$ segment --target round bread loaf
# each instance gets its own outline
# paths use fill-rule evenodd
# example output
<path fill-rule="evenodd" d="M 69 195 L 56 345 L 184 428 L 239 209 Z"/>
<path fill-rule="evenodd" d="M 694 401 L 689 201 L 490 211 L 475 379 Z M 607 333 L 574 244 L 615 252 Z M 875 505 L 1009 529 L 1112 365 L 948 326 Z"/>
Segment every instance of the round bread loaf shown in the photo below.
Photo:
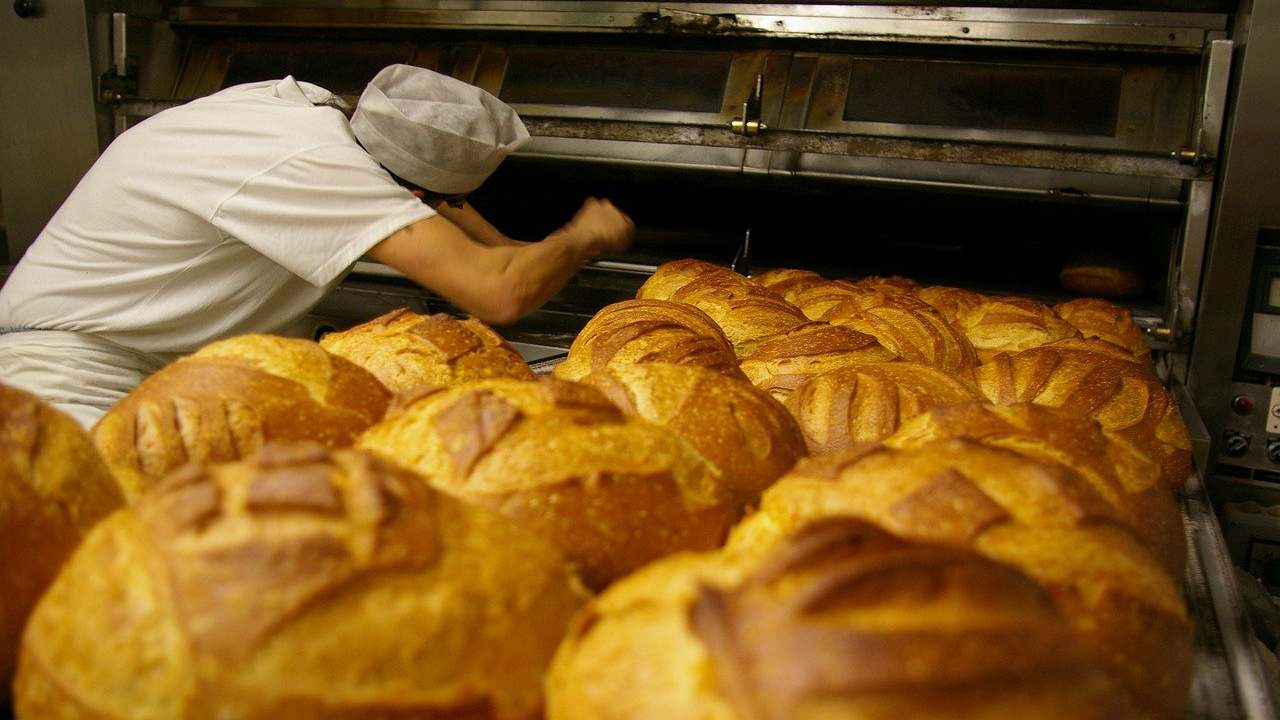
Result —
<path fill-rule="evenodd" d="M 914 293 L 914 297 L 928 304 L 936 310 L 950 323 L 955 324 L 961 314 L 977 307 L 990 299 L 982 294 L 961 288 L 942 286 L 930 286 L 918 289 Z"/>
<path fill-rule="evenodd" d="M 802 290 L 829 282 L 817 273 L 806 270 L 782 268 L 771 270 L 759 275 L 753 275 L 751 279 L 795 305 L 793 297 Z"/>
<path fill-rule="evenodd" d="M 856 287 L 885 292 L 891 294 L 911 294 L 921 288 L 920 284 L 914 280 L 899 275 L 887 276 L 877 276 L 873 275 L 863 277 L 853 282 Z"/>
<path fill-rule="evenodd" d="M 817 322 L 805 324 L 785 333 L 760 341 L 751 355 L 742 359 L 741 370 L 754 385 L 784 402 L 794 389 L 811 377 L 835 369 L 873 362 L 892 361 L 896 356 L 878 343 L 875 338 L 848 328 Z"/>
<path fill-rule="evenodd" d="M 991 559 L 1017 568 L 1036 580 L 1048 592 L 1078 638 L 1144 713 L 1138 716 L 1168 719 L 1181 718 L 1190 682 L 1192 634 L 1178 583 L 1164 570 L 1138 538 L 1121 523 L 1114 510 L 1079 475 L 1059 465 L 1035 462 L 1010 451 L 963 440 L 950 440 L 903 451 L 868 445 L 850 454 L 805 460 L 764 494 L 759 511 L 734 530 L 728 552 L 756 554 L 790 532 L 820 517 L 853 516 L 871 521 L 904 538 L 972 548 Z"/>
<path fill-rule="evenodd" d="M 850 301 L 873 305 L 886 296 L 871 289 L 862 289 L 845 280 L 823 280 L 819 282 L 812 282 L 788 289 L 783 298 L 801 310 L 804 315 L 811 320 L 818 321 L 833 307 Z"/>
<path fill-rule="evenodd" d="M 1064 267 L 1059 276 L 1060 282 L 1063 288 L 1082 295 L 1115 298 L 1131 297 L 1140 293 L 1145 284 L 1141 275 L 1135 271 L 1112 264 L 1084 261 L 1070 264 Z"/>
<path fill-rule="evenodd" d="M 391 395 L 374 376 L 345 359 L 328 354 L 316 342 L 263 335 L 247 335 L 213 343 L 161 369 L 118 403 L 93 427 L 92 438 L 130 500 L 181 464 L 230 461 L 249 456 L 268 442 L 314 441 L 327 447 L 349 446 L 358 434 L 381 418 Z"/>
<path fill-rule="evenodd" d="M 1096 338 L 1074 337 L 1047 344 L 1043 348 L 1074 350 L 1101 354 L 1105 356 L 1135 364 L 1151 373 L 1151 368 L 1149 355 L 1139 356 L 1127 349 L 1110 342 Z"/>
<path fill-rule="evenodd" d="M 648 364 L 614 367 L 591 376 L 585 381 L 598 389 L 629 416 L 638 417 L 671 431 L 683 439 L 717 471 L 720 483 L 743 506 L 755 503 L 760 493 L 805 455 L 805 442 L 795 421 L 782 404 L 744 380 L 732 379 L 700 367 L 652 363 Z"/>
<path fill-rule="evenodd" d="M 393 392 L 401 392 L 425 385 L 451 386 L 473 380 L 502 377 L 531 380 L 535 376 L 518 352 L 493 330 L 474 318 L 460 320 L 443 313 L 426 316 L 401 308 L 345 331 L 328 334 L 319 342 L 322 348 L 367 370 Z"/>
<path fill-rule="evenodd" d="M 895 434 L 884 441 L 886 446 L 907 450 L 941 440 L 963 438 L 1010 450 L 1031 459 L 1058 464 L 1077 472 L 1094 490 L 1111 504 L 1121 518 L 1143 541 L 1175 580 L 1182 577 L 1185 563 L 1185 536 L 1180 512 L 1173 494 L 1160 481 L 1160 467 L 1147 456 L 1133 452 L 1127 445 L 1112 441 L 1096 422 L 1053 408 L 1031 404 L 1000 406 L 980 402 L 936 407 L 904 423 Z"/>
<path fill-rule="evenodd" d="M 1127 309 L 1094 297 L 1070 301 L 1054 306 L 1055 312 L 1067 322 L 1079 330 L 1085 338 L 1094 338 L 1111 343 L 1128 351 L 1140 362 L 1149 363 L 1150 349 L 1144 338 L 1143 334 L 1134 321 L 1132 314 Z"/>
<path fill-rule="evenodd" d="M 899 296 L 890 302 L 862 309 L 841 305 L 835 306 L 824 315 L 824 321 L 851 328 L 873 337 L 884 347 L 903 360 L 931 365 L 956 374 L 969 375 L 978 362 L 974 347 L 961 331 L 945 321 L 941 315 L 925 304 L 908 296 Z"/>
<path fill-rule="evenodd" d="M 978 387 L 991 402 L 1002 405 L 1028 402 L 1060 408 L 1076 416 L 1096 420 L 1114 440 L 1126 444 L 1159 464 L 1163 481 L 1169 489 L 1180 489 L 1190 473 L 1191 456 L 1189 436 L 1174 399 L 1149 369 L 1135 363 L 1101 354 L 1077 349 L 1045 347 L 1000 355 L 976 370 Z"/>
<path fill-rule="evenodd" d="M 96 522 L 124 503 L 121 492 L 83 429 L 73 419 L 24 391 L 0 384 L 0 559 L 0 656 L 0 705 L 5 703 L 16 662 L 22 629 L 34 605 L 83 536 Z"/>
<path fill-rule="evenodd" d="M 772 292 L 732 273 L 732 277 L 708 275 L 689 282 L 672 295 L 671 300 L 687 303 L 701 309 L 720 326 L 728 340 L 732 343 L 739 358 L 749 355 L 761 339 L 786 332 L 804 324 L 808 320 L 800 310 Z"/>
<path fill-rule="evenodd" d="M 719 546 L 741 511 L 731 491 L 712 466 L 677 435 L 645 421 L 628 419 L 594 387 L 547 378 L 537 382 L 489 380 L 413 398 L 359 438 L 359 446 L 379 453 L 423 474 L 437 489 L 495 509 L 554 542 L 576 566 L 587 585 L 596 590 L 655 558 L 683 549 L 709 549 Z"/>
<path fill-rule="evenodd" d="M 1076 720 L 1133 717 L 1127 698 L 1083 650 L 1045 592 L 1020 572 L 962 548 L 905 541 L 857 519 L 822 520 L 784 538 L 759 561 L 737 563 L 718 554 L 684 554 L 660 561 L 617 583 L 580 613 L 555 658 L 547 682 L 549 720 L 687 720 L 769 718 L 808 720 L 899 720 L 911 718 Z"/>
<path fill-rule="evenodd" d="M 746 283 L 747 279 L 726 267 L 695 259 L 682 259 L 661 264 L 655 272 L 638 290 L 636 298 L 648 300 L 671 300 L 675 292 L 694 280 L 707 276 L 723 278 L 727 281 L 742 280 Z"/>
<path fill-rule="evenodd" d="M 584 594 L 554 549 L 496 514 L 435 492 L 414 475 L 356 451 L 330 452 L 313 445 L 271 446 L 245 462 L 180 469 L 128 508 L 105 520 L 87 537 L 38 606 L 25 636 L 15 693 L 18 715 L 30 718 L 352 718 L 393 717 L 529 719 L 540 717 L 542 674 Z"/>
<path fill-rule="evenodd" d="M 971 383 L 937 368 L 912 362 L 883 362 L 856 365 L 816 375 L 799 386 L 787 399 L 787 407 L 797 420 L 811 454 L 822 454 L 842 451 L 861 443 L 879 441 L 893 434 L 903 422 L 936 406 L 981 401 L 981 395 Z"/>
<path fill-rule="evenodd" d="M 1001 297 L 992 299 L 960 314 L 957 322 L 976 350 L 980 360 L 985 362 L 1001 352 L 1013 352 L 1041 346 L 1060 340 L 1079 336 L 1079 331 L 1055 314 L 1050 307 L 1026 298 Z"/>
<path fill-rule="evenodd" d="M 743 378 L 733 347 L 715 321 L 694 306 L 665 300 L 630 300 L 609 305 L 598 312 L 575 338 L 567 357 L 554 371 L 557 377 L 567 380 L 580 380 L 592 373 L 611 367 L 655 362 L 705 367 L 730 377 Z"/>

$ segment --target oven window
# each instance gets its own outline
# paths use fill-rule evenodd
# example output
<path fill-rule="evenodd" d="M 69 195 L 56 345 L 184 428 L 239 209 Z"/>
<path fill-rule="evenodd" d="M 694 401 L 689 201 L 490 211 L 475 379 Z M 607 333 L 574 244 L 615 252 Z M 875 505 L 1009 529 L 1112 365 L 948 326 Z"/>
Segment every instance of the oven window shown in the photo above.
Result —
<path fill-rule="evenodd" d="M 511 49 L 500 95 L 504 101 L 516 104 L 558 105 L 715 113 L 720 113 L 732 59 L 731 54 L 718 52 L 686 52 L 619 49 L 518 47 Z"/>
<path fill-rule="evenodd" d="M 1115 136 L 1123 70 L 1111 67 L 1010 65 L 910 59 L 881 59 L 859 58 L 853 62 L 844 112 L 845 121 L 931 125 L 996 130 L 1018 130 L 1101 136 Z"/>

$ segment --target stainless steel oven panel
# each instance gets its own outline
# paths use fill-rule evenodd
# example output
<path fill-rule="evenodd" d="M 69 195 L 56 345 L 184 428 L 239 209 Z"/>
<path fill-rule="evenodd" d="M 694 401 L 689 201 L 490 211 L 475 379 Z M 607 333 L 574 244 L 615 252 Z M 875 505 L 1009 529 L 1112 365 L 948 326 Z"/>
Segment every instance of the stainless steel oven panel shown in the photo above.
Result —
<path fill-rule="evenodd" d="M 740 171 L 744 162 L 744 150 L 735 148 L 725 148 L 672 144 L 545 137 L 535 137 L 517 152 L 517 156 L 572 159 L 624 164 L 631 163 L 641 163 L 655 166 L 736 172 Z"/>

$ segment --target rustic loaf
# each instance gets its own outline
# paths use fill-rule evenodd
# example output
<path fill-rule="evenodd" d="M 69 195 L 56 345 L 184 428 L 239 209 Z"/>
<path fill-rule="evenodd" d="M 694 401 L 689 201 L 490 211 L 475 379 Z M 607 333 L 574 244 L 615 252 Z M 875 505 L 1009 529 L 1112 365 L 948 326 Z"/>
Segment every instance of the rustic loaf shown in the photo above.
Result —
<path fill-rule="evenodd" d="M 948 322 L 935 310 L 910 296 L 899 296 L 891 301 L 863 309 L 854 306 L 836 305 L 826 312 L 822 319 L 830 323 L 844 326 L 874 337 L 880 344 L 903 360 L 931 365 L 953 373 L 967 375 L 979 363 L 974 347 L 962 332 Z"/>
<path fill-rule="evenodd" d="M 786 300 L 795 304 L 794 298 L 797 293 L 808 288 L 824 284 L 828 281 L 816 272 L 797 269 L 780 268 L 768 271 L 759 275 L 753 275 L 751 279 L 784 298 Z"/>
<path fill-rule="evenodd" d="M 731 377 L 742 378 L 733 347 L 715 321 L 694 306 L 665 300 L 629 300 L 609 305 L 596 313 L 574 340 L 566 358 L 554 371 L 557 377 L 567 380 L 580 380 L 594 372 L 617 366 L 656 362 L 705 367 Z"/>
<path fill-rule="evenodd" d="M 1062 318 L 1080 331 L 1085 338 L 1094 338 L 1111 343 L 1127 350 L 1140 362 L 1149 362 L 1150 349 L 1144 338 L 1143 334 L 1134 321 L 1132 314 L 1126 309 L 1104 300 L 1093 298 L 1085 298 L 1062 303 L 1054 306 L 1054 311 Z"/>
<path fill-rule="evenodd" d="M 740 366 L 742 371 L 753 384 L 784 402 L 794 389 L 811 377 L 835 369 L 868 363 L 892 361 L 896 356 L 878 343 L 875 338 L 852 329 L 819 322 L 805 324 L 785 333 L 759 341 L 752 354 L 742 359 Z"/>
<path fill-rule="evenodd" d="M 789 331 L 808 321 L 800 310 L 769 290 L 731 272 L 729 275 L 708 274 L 691 281 L 672 294 L 671 300 L 692 305 L 703 311 L 719 325 L 735 349 L 736 355 L 740 358 L 750 354 L 762 339 Z"/>
<path fill-rule="evenodd" d="M 726 267 L 695 259 L 682 259 L 661 264 L 655 272 L 638 290 L 636 299 L 670 300 L 675 292 L 694 280 L 706 276 L 746 280 L 745 278 Z"/>
<path fill-rule="evenodd" d="M 1134 716 L 1122 692 L 1081 648 L 1047 594 L 1021 573 L 962 548 L 902 540 L 857 519 L 824 520 L 786 537 L 758 562 L 731 562 L 716 554 L 683 554 L 655 563 L 612 587 L 581 612 L 555 658 L 547 682 L 549 720 L 691 720 L 722 719 L 863 720 L 952 719 L 1099 720 Z"/>
<path fill-rule="evenodd" d="M 0 704 L 6 700 L 16 662 L 22 628 L 37 600 L 84 535 L 96 522 L 124 503 L 121 492 L 83 429 L 71 418 L 24 391 L 0 384 L 0 559 L 0 656 Z"/>
<path fill-rule="evenodd" d="M 642 420 L 628 419 L 595 388 L 547 377 L 538 382 L 491 380 L 414 397 L 360 437 L 358 446 L 386 456 L 418 472 L 440 490 L 495 509 L 554 542 L 575 565 L 588 585 L 597 589 L 660 556 L 683 549 L 709 549 L 718 546 L 741 511 L 734 494 L 712 466 L 675 434 Z"/>
<path fill-rule="evenodd" d="M 541 676 L 583 594 L 558 552 L 496 513 L 438 494 L 410 473 L 353 450 L 327 451 L 315 445 L 271 446 L 242 463 L 183 468 L 91 532 L 38 605 L 25 636 L 15 693 L 18 715 L 25 718 L 100 718 L 104 720 L 176 720 L 203 718 L 479 718 L 531 720 L 541 716 Z"/>
<path fill-rule="evenodd" d="M 533 380 L 534 375 L 517 351 L 493 330 L 474 318 L 461 320 L 442 313 L 426 316 L 401 308 L 342 332 L 329 333 L 319 343 L 326 351 L 346 359 L 370 372 L 392 392 L 401 392 L 425 385 L 454 385 L 472 380 L 502 377 Z"/>
<path fill-rule="evenodd" d="M 985 362 L 1001 352 L 1013 352 L 1041 346 L 1060 340 L 1079 336 L 1079 331 L 1054 313 L 1052 308 L 1030 299 L 1014 297 L 990 298 L 984 303 L 960 313 L 956 322 L 976 349 L 979 359 Z"/>
<path fill-rule="evenodd" d="M 957 323 L 960 314 L 977 307 L 990 299 L 986 296 L 966 289 L 943 286 L 929 286 L 917 289 L 914 293 L 914 297 L 928 304 L 940 313 L 950 323 Z"/>
<path fill-rule="evenodd" d="M 263 335 L 248 335 L 216 342 L 159 370 L 111 409 L 92 430 L 93 441 L 130 499 L 182 464 L 232 461 L 254 453 L 266 442 L 315 441 L 327 447 L 349 446 L 358 434 L 381 418 L 391 395 L 374 376 L 349 361 L 326 352 L 314 342 Z"/>

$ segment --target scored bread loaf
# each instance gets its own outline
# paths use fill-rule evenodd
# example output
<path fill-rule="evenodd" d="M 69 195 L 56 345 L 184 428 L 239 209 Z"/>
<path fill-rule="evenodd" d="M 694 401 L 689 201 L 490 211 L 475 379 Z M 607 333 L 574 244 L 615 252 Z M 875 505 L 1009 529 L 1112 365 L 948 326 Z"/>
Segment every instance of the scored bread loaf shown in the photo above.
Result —
<path fill-rule="evenodd" d="M 806 459 L 763 494 L 760 510 L 734 529 L 727 551 L 733 554 L 758 554 L 788 533 L 817 518 L 849 515 L 875 522 L 894 534 L 917 540 L 973 548 L 986 557 L 1015 567 L 1033 578 L 1048 592 L 1076 635 L 1111 676 L 1125 688 L 1146 718 L 1181 719 L 1190 679 L 1192 634 L 1178 583 L 1117 516 L 1113 508 L 1076 473 L 1060 465 L 1036 462 L 1013 452 L 964 440 L 949 440 L 903 451 L 869 445 L 845 455 Z"/>
<path fill-rule="evenodd" d="M 403 398 L 405 404 L 361 436 L 357 446 L 382 454 L 421 474 L 438 489 L 497 510 L 552 541 L 574 563 L 586 583 L 595 590 L 662 555 L 684 549 L 717 548 L 741 510 L 726 480 L 679 436 L 643 420 L 628 419 L 594 387 L 546 377 L 536 383 L 510 380 L 481 381 L 457 388 Z"/>
<path fill-rule="evenodd" d="M 1126 444 L 1160 464 L 1162 480 L 1168 488 L 1176 490 L 1182 486 L 1189 474 L 1191 460 L 1189 436 L 1176 402 L 1154 374 L 1145 366 L 1099 353 L 1069 348 L 1046 347 L 1000 355 L 976 370 L 978 387 L 991 403 L 1003 405 L 1028 402 L 1060 408 L 1077 416 L 1096 420 L 1115 440 Z"/>
<path fill-rule="evenodd" d="M 35 603 L 87 531 L 99 520 L 124 503 L 122 493 L 84 431 L 75 420 L 26 392 L 0 384 L 0 559 L 0 665 L 0 705 L 5 704 L 16 662 L 22 629 Z"/>
<path fill-rule="evenodd" d="M 967 375 L 979 362 L 973 346 L 963 333 L 943 319 L 940 314 L 921 302 L 907 296 L 901 296 L 901 300 L 909 301 L 915 305 L 894 301 L 863 309 L 840 305 L 834 307 L 822 316 L 825 321 L 850 328 L 874 337 L 880 344 L 903 360 L 931 365 L 953 373 Z"/>
<path fill-rule="evenodd" d="M 1055 312 L 1067 322 L 1078 329 L 1085 338 L 1094 338 L 1111 343 L 1127 350 L 1140 362 L 1149 362 L 1150 349 L 1144 338 L 1143 334 L 1134 321 L 1132 314 L 1126 309 L 1106 301 L 1094 298 L 1085 298 L 1054 305 Z"/>
<path fill-rule="evenodd" d="M 330 448 L 348 446 L 361 431 L 381 419 L 391 394 L 372 374 L 347 360 L 327 353 L 315 342 L 262 335 L 246 335 L 213 343 L 159 370 L 112 408 L 93 428 L 91 437 L 130 500 L 181 464 L 230 461 L 251 455 L 266 442 L 313 441 Z"/>
<path fill-rule="evenodd" d="M 1054 342 L 1042 347 L 1047 348 L 1074 350 L 1101 354 L 1116 359 L 1132 363 L 1150 371 L 1151 367 L 1149 355 L 1137 355 L 1125 348 L 1108 341 L 1097 338 L 1074 337 Z"/>
<path fill-rule="evenodd" d="M 1077 472 L 1095 491 L 1110 503 L 1120 517 L 1144 542 L 1173 578 L 1182 578 L 1186 554 L 1183 522 L 1174 496 L 1160 480 L 1160 466 L 1146 456 L 1110 439 L 1097 423 L 1057 409 L 1026 403 L 1001 407 L 981 402 L 935 407 L 905 422 L 884 444 L 897 449 L 911 449 L 941 440 L 963 438 L 1010 450 L 1032 459 L 1058 464 Z"/>
<path fill-rule="evenodd" d="M 786 400 L 787 407 L 797 420 L 811 455 L 843 451 L 860 443 L 879 441 L 894 433 L 903 422 L 935 406 L 979 401 L 982 397 L 972 383 L 934 367 L 912 362 L 883 362 L 864 364 L 833 370 L 815 376 L 801 384 Z"/>
<path fill-rule="evenodd" d="M 931 286 L 918 289 L 913 293 L 916 298 L 928 304 L 936 310 L 950 323 L 955 324 L 962 313 L 977 307 L 987 301 L 988 297 L 976 292 L 960 288 L 941 286 Z"/>
<path fill-rule="evenodd" d="M 733 347 L 714 320 L 693 305 L 663 300 L 629 300 L 610 305 L 597 312 L 575 338 L 565 360 L 555 368 L 555 376 L 567 380 L 580 380 L 592 373 L 616 366 L 655 362 L 701 366 L 731 377 L 743 378 Z"/>
<path fill-rule="evenodd" d="M 781 268 L 768 271 L 759 275 L 753 275 L 751 279 L 795 305 L 794 298 L 795 294 L 810 287 L 821 285 L 829 282 L 816 272 L 805 270 Z"/>
<path fill-rule="evenodd" d="M 19 717 L 163 720 L 206 718 L 367 718 L 380 717 L 532 719 L 541 717 L 541 676 L 584 593 L 556 551 L 499 515 L 434 491 L 412 474 L 357 451 L 270 445 L 248 460 L 234 464 L 184 467 L 129 507 L 105 520 L 87 537 L 38 606 L 25 636 L 15 693 Z"/>
<path fill-rule="evenodd" d="M 853 282 L 856 287 L 885 292 L 892 294 L 911 294 L 921 288 L 921 284 L 912 279 L 897 275 L 889 276 L 878 276 L 872 275 L 863 277 Z"/>
<path fill-rule="evenodd" d="M 638 417 L 668 430 L 682 438 L 717 470 L 720 484 L 744 506 L 755 502 L 761 492 L 806 454 L 804 439 L 795 421 L 782 404 L 744 380 L 732 379 L 700 367 L 652 363 L 610 368 L 586 378 L 586 382 L 597 388 L 629 416 Z"/>
<path fill-rule="evenodd" d="M 661 264 L 655 272 L 638 290 L 636 298 L 650 300 L 671 300 L 675 292 L 694 280 L 707 276 L 724 278 L 731 281 L 738 279 L 746 281 L 744 277 L 726 267 L 695 259 L 682 259 Z"/>
<path fill-rule="evenodd" d="M 1079 331 L 1055 314 L 1050 307 L 1030 299 L 1013 297 L 1001 297 L 992 299 L 960 313 L 957 322 L 976 350 L 980 360 L 984 362 L 1002 352 L 1014 352 L 1044 345 L 1080 335 Z"/>
<path fill-rule="evenodd" d="M 460 320 L 443 313 L 426 316 L 401 308 L 342 332 L 329 333 L 319 343 L 326 351 L 346 359 L 370 372 L 392 392 L 401 392 L 425 385 L 454 385 L 472 380 L 502 377 L 532 380 L 534 375 L 517 351 L 493 330 L 474 318 Z"/>
<path fill-rule="evenodd" d="M 787 289 L 784 299 L 796 306 L 811 320 L 821 320 L 829 309 L 847 302 L 864 303 L 868 306 L 873 305 L 884 298 L 885 294 L 869 289 L 863 289 L 846 280 L 823 280 L 819 282 L 811 282 L 795 287 Z"/>
<path fill-rule="evenodd" d="M 553 662 L 547 681 L 548 720 L 704 720 L 708 719 L 881 720 L 948 718 L 955 720 L 1100 720 L 1134 716 L 1125 696 L 1081 647 L 1045 592 L 1022 573 L 962 548 L 901 540 L 867 523 L 845 518 L 820 521 L 783 538 L 761 560 L 734 562 L 717 553 L 679 555 L 657 562 L 616 584 L 589 604 L 575 621 Z"/>
<path fill-rule="evenodd" d="M 727 275 L 713 274 L 700 277 L 683 286 L 671 296 L 671 300 L 693 305 L 707 314 L 720 326 L 728 340 L 732 343 L 739 358 L 750 354 L 761 339 L 786 332 L 806 323 L 807 319 L 800 310 L 772 292 L 734 273 Z"/>
<path fill-rule="evenodd" d="M 896 356 L 878 343 L 875 338 L 848 328 L 817 322 L 805 324 L 785 333 L 760 341 L 752 354 L 742 359 L 740 369 L 753 384 L 783 402 L 804 381 L 818 374 L 839 368 L 868 363 L 892 361 Z"/>
<path fill-rule="evenodd" d="M 1063 288 L 1083 295 L 1114 298 L 1131 297 L 1141 292 L 1145 284 L 1141 275 L 1133 270 L 1121 267 L 1115 262 L 1086 260 L 1070 263 L 1063 268 L 1059 275 L 1059 279 Z"/>

